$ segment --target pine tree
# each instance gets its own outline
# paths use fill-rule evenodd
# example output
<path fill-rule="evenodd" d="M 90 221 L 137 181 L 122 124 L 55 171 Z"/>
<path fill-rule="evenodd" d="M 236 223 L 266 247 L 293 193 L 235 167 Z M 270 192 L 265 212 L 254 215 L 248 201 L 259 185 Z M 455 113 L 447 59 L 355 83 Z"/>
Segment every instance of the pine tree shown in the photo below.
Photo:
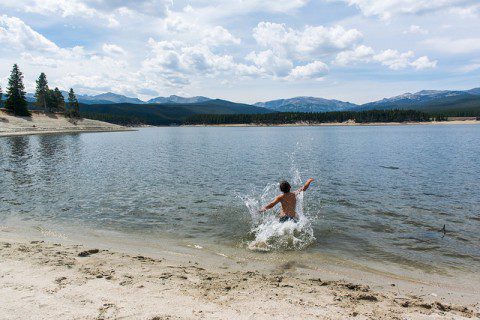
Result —
<path fill-rule="evenodd" d="M 70 115 L 73 117 L 78 117 L 80 116 L 79 109 L 79 104 L 73 89 L 74 88 L 70 88 L 69 94 L 68 97 L 68 103 L 70 110 Z"/>
<path fill-rule="evenodd" d="M 54 90 L 53 94 L 54 98 L 54 102 L 55 102 L 53 106 L 54 108 L 57 112 L 61 112 L 65 111 L 65 100 L 62 93 L 61 92 L 58 88 L 57 86 Z"/>
<path fill-rule="evenodd" d="M 45 74 L 42 72 L 36 82 L 36 91 L 35 95 L 36 101 L 36 106 L 37 106 L 44 109 L 44 112 L 47 112 L 47 96 L 49 91 L 47 79 Z"/>
<path fill-rule="evenodd" d="M 0 108 L 2 107 L 3 103 L 3 98 L 2 100 L 3 96 L 3 93 L 1 85 L 0 86 Z"/>
<path fill-rule="evenodd" d="M 17 116 L 30 116 L 30 112 L 28 110 L 28 104 L 26 100 L 26 95 L 24 86 L 23 81 L 23 75 L 19 69 L 17 64 L 14 64 L 11 73 L 10 77 L 8 81 L 7 93 L 7 99 L 5 103 L 5 106 L 8 111 L 13 112 Z"/>

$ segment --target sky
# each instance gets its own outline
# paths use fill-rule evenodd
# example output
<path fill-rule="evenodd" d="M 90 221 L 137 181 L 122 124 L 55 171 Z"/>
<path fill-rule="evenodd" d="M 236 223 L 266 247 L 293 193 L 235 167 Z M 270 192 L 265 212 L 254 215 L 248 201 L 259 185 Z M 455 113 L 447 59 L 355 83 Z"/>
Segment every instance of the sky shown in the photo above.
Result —
<path fill-rule="evenodd" d="M 174 94 L 184 96 L 200 95 L 247 103 L 299 96 L 312 96 L 361 103 L 425 89 L 468 89 L 480 86 L 480 0 L 474 0 L 213 0 L 174 1 L 167 0 L 0 0 L 0 83 L 4 89 L 13 64 L 17 63 L 24 74 L 27 92 L 34 92 L 35 82 L 41 71 L 46 73 L 50 86 L 66 90 L 72 87 L 77 93 L 88 94 L 112 92 L 142 99 Z"/>

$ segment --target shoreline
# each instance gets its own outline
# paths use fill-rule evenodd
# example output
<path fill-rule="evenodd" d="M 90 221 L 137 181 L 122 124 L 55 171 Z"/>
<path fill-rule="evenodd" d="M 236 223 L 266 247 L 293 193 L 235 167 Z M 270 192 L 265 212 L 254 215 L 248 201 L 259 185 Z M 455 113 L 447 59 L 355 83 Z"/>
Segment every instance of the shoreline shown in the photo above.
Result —
<path fill-rule="evenodd" d="M 399 126 L 422 125 L 471 125 L 480 124 L 480 120 L 452 120 L 454 121 L 426 122 L 378 122 L 358 123 L 352 122 L 334 123 L 307 123 L 299 122 L 301 123 L 279 124 L 210 124 L 206 125 L 202 124 L 190 125 L 182 125 L 182 127 L 305 127 L 328 126 L 338 126 L 342 127 L 347 126 Z"/>
<path fill-rule="evenodd" d="M 476 292 L 470 292 L 460 284 L 456 285 L 404 278 L 398 275 L 381 273 L 373 274 L 361 270 L 347 271 L 344 266 L 323 262 L 313 270 L 295 261 L 280 260 L 271 265 L 258 265 L 222 256 L 194 247 L 179 249 L 160 243 L 153 255 L 140 250 L 92 245 L 94 239 L 87 244 L 72 241 L 67 243 L 46 241 L 43 237 L 19 236 L 3 233 L 0 237 L 0 300 L 5 302 L 0 307 L 0 311 L 8 319 L 34 313 L 40 318 L 94 318 L 113 319 L 123 317 L 150 319 L 222 319 L 229 318 L 248 319 L 259 317 L 266 319 L 303 319 L 307 318 L 340 319 L 360 318 L 377 319 L 383 318 L 412 319 L 463 319 L 480 317 L 480 306 L 475 301 Z"/>
<path fill-rule="evenodd" d="M 0 132 L 0 138 L 3 137 L 27 136 L 32 135 L 49 135 L 62 134 L 85 133 L 90 133 L 113 132 L 120 132 L 137 131 L 134 129 L 125 128 L 127 129 L 91 129 L 69 130 L 65 130 L 61 129 L 57 130 L 35 131 L 30 131 L 8 132 Z"/>
<path fill-rule="evenodd" d="M 0 111 L 0 137 L 21 136 L 32 135 L 55 134 L 85 133 L 90 132 L 111 132 L 134 131 L 134 129 L 122 126 L 90 119 L 71 119 L 66 117 L 62 114 L 54 114 L 32 113 L 32 117 L 19 117 L 13 116 L 3 111 Z"/>

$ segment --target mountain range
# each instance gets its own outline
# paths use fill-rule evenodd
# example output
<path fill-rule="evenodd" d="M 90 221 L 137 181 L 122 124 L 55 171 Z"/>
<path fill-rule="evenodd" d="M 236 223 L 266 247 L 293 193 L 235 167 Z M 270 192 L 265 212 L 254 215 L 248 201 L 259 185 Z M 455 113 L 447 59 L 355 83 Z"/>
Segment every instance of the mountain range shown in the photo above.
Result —
<path fill-rule="evenodd" d="M 98 105 L 129 104 L 134 112 L 139 111 L 138 105 L 162 106 L 167 105 L 172 107 L 189 105 L 199 107 L 198 112 L 205 113 L 217 113 L 222 110 L 226 112 L 242 113 L 289 112 L 318 112 L 341 111 L 383 110 L 396 109 L 413 109 L 428 112 L 458 112 L 469 111 L 480 112 L 480 87 L 468 90 L 424 90 L 414 93 L 408 93 L 359 105 L 354 103 L 337 100 L 312 97 L 298 97 L 286 99 L 281 99 L 255 103 L 254 105 L 240 104 L 224 100 L 214 99 L 202 96 L 190 97 L 182 97 L 174 95 L 166 97 L 158 97 L 145 101 L 110 92 L 97 95 L 77 95 L 79 102 L 91 111 L 88 105 L 94 105 L 98 109 Z M 35 101 L 34 95 L 30 93 L 26 96 L 29 102 Z M 67 92 L 61 92 L 67 97 Z"/>
<path fill-rule="evenodd" d="M 353 111 L 389 109 L 413 109 L 429 111 L 436 110 L 440 106 L 444 109 L 454 109 L 466 103 L 470 104 L 477 103 L 480 108 L 480 87 L 464 91 L 444 90 L 424 90 L 414 93 L 408 93 L 360 105 L 333 99 L 332 100 L 320 98 L 308 97 L 299 97 L 288 99 L 282 99 L 255 103 L 254 105 L 267 108 L 279 112 L 317 112 L 344 111 L 348 110 Z"/>
<path fill-rule="evenodd" d="M 197 114 L 261 114 L 275 112 L 271 110 L 251 105 L 235 103 L 228 101 L 217 99 L 211 99 L 206 101 L 195 103 L 177 103 L 155 104 L 132 104 L 128 103 L 104 104 L 85 104 L 81 105 L 80 110 L 85 117 L 110 122 L 129 125 L 136 124 L 161 125 L 169 125 L 182 123 L 188 117 Z"/>
<path fill-rule="evenodd" d="M 153 98 L 147 101 L 143 101 L 137 98 L 134 98 L 119 94 L 117 94 L 110 92 L 95 95 L 76 94 L 77 100 L 82 104 L 86 104 L 90 105 L 97 104 L 115 104 L 119 103 L 140 104 L 186 104 L 203 102 L 208 101 L 213 99 L 201 96 L 189 97 L 182 97 L 175 95 L 171 95 L 167 97 L 159 97 Z M 35 98 L 33 93 L 27 93 L 26 97 L 28 102 L 35 102 Z M 68 92 L 64 91 L 61 91 L 66 101 L 68 98 Z"/>
<path fill-rule="evenodd" d="M 319 112 L 338 111 L 351 110 L 359 106 L 358 105 L 348 102 L 341 101 L 332 99 L 332 100 L 322 98 L 308 97 L 294 97 L 296 98 L 274 100 L 265 102 L 258 102 L 253 105 L 280 112 Z"/>

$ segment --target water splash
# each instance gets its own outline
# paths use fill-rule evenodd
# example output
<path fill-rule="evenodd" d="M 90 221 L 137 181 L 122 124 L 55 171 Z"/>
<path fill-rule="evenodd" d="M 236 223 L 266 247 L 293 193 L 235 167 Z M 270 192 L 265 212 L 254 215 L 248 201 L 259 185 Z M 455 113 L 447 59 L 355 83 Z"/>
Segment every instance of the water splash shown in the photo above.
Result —
<path fill-rule="evenodd" d="M 303 201 L 304 193 L 300 192 L 297 196 L 297 201 L 296 210 L 298 217 L 298 222 L 290 221 L 281 223 L 278 218 L 280 209 L 280 204 L 265 214 L 258 211 L 278 195 L 278 183 L 269 183 L 263 190 L 260 196 L 245 196 L 241 197 L 249 211 L 252 222 L 252 227 L 251 232 L 255 239 L 248 244 L 248 249 L 256 251 L 302 250 L 312 243 L 315 239 L 309 216 L 303 211 Z M 300 172 L 293 164 L 291 169 L 293 186 L 299 188 L 302 182 Z"/>

